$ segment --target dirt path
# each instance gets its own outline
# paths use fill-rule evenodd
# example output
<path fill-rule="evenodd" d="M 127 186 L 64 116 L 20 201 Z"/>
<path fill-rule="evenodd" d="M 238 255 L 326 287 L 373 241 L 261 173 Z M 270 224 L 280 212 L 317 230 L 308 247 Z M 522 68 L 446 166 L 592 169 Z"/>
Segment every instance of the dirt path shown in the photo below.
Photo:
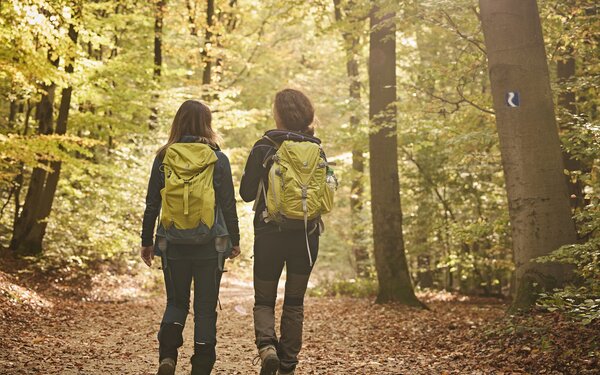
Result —
<path fill-rule="evenodd" d="M 503 316 L 504 306 L 497 304 L 428 301 L 433 311 L 421 311 L 399 306 L 381 306 L 372 304 L 369 300 L 344 298 L 307 298 L 306 305 L 305 342 L 297 374 L 350 374 L 373 375 L 400 374 L 455 374 L 526 373 L 521 365 L 500 360 L 501 349 L 481 346 L 477 342 L 488 324 Z M 153 374 L 156 364 L 157 341 L 156 334 L 164 303 L 160 295 L 121 303 L 79 302 L 66 302 L 64 306 L 54 306 L 52 315 L 30 314 L 13 315 L 5 310 L 0 329 L 0 374 L 133 374 Z M 259 369 L 251 364 L 255 354 L 251 313 L 253 298 L 250 284 L 224 281 L 221 295 L 223 309 L 219 316 L 219 331 L 218 358 L 214 374 L 257 374 Z M 189 374 L 189 360 L 192 350 L 193 318 L 189 317 L 185 332 L 187 341 L 182 351 L 178 374 Z M 507 353 L 514 357 L 532 356 L 530 347 L 530 353 Z M 563 372 L 550 370 L 545 374 L 559 374 Z"/>

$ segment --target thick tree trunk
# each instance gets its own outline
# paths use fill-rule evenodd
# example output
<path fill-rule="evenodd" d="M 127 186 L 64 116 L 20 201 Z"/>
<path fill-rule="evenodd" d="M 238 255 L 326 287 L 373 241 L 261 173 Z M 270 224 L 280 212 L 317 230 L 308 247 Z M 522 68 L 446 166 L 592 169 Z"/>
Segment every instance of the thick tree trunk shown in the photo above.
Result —
<path fill-rule="evenodd" d="M 365 161 L 363 145 L 363 140 L 358 136 L 353 139 L 352 152 L 352 176 L 350 202 L 351 213 L 352 251 L 354 257 L 356 274 L 360 277 L 367 276 L 369 270 L 370 260 L 367 246 L 365 244 L 365 223 L 363 219 L 364 185 L 364 173 Z M 361 121 L 358 109 L 361 100 L 360 85 L 359 66 L 358 59 L 360 43 L 358 35 L 348 31 L 342 32 L 346 57 L 346 69 L 349 82 L 349 96 L 351 100 L 353 109 L 349 120 L 351 129 L 355 130 L 359 130 Z M 335 17 L 337 22 L 341 22 L 343 18 L 342 10 L 340 0 L 334 0 Z M 349 2 L 347 6 L 347 10 L 351 10 L 353 3 Z M 359 22 L 355 22 L 358 27 Z"/>
<path fill-rule="evenodd" d="M 507 190 L 516 268 L 516 293 L 512 309 L 527 309 L 533 306 L 540 291 L 563 285 L 570 276 L 569 267 L 563 265 L 534 262 L 535 258 L 548 254 L 559 247 L 576 241 L 575 229 L 571 215 L 553 103 L 543 38 L 536 0 L 480 0 L 481 18 L 488 58 L 493 99 Z"/>
<path fill-rule="evenodd" d="M 39 210 L 42 204 L 42 198 L 47 172 L 43 169 L 37 167 L 33 169 L 24 204 L 20 215 L 16 216 L 13 225 L 13 231 L 10 248 L 19 253 L 25 255 L 33 255 L 41 253 L 41 247 L 34 247 L 35 244 L 29 243 L 25 241 L 35 224 L 37 219 Z M 38 134 L 49 134 L 52 132 L 53 114 L 53 107 L 56 85 L 52 83 L 43 87 L 44 93 L 38 106 L 37 111 L 37 115 L 39 123 Z"/>
<path fill-rule="evenodd" d="M 405 253 L 402 229 L 402 217 L 399 186 L 395 100 L 396 102 L 395 43 L 395 26 L 393 22 L 395 14 L 389 13 L 382 17 L 375 5 L 370 16 L 371 32 L 370 36 L 369 75 L 370 92 L 369 103 L 369 114 L 372 128 L 369 140 L 374 248 L 375 261 L 379 282 L 378 303 L 394 301 L 413 306 L 422 306 L 414 293 Z"/>
<path fill-rule="evenodd" d="M 49 164 L 50 172 L 43 171 L 44 178 L 43 182 L 36 182 L 36 186 L 33 192 L 36 196 L 30 195 L 32 185 L 30 185 L 23 210 L 23 217 L 30 201 L 35 203 L 35 207 L 29 215 L 33 218 L 18 238 L 20 243 L 16 243 L 13 248 L 25 253 L 38 254 L 42 252 L 42 243 L 46 232 L 47 224 L 47 220 L 51 212 L 59 179 L 62 164 L 61 161 L 51 161 Z M 41 108 L 48 109 L 47 106 L 50 106 L 49 113 L 44 112 L 40 116 L 40 133 L 42 133 L 42 116 L 44 116 L 44 134 L 54 133 L 58 135 L 65 135 L 67 128 L 68 116 L 71 102 L 72 90 L 72 85 L 61 90 L 61 101 L 55 129 L 52 128 L 54 95 L 55 88 L 53 88 L 51 100 Z M 74 24 L 69 25 L 68 35 L 71 40 L 73 49 L 76 49 L 78 34 Z M 69 74 L 73 73 L 74 69 L 73 65 L 74 61 L 72 56 L 64 71 Z M 13 236 L 13 241 L 18 237 Z M 33 174 L 37 174 L 35 168 Z M 34 178 L 32 174 L 32 182 Z"/>
<path fill-rule="evenodd" d="M 31 248 L 36 249 L 42 249 L 42 243 L 45 235 L 48 222 L 48 217 L 50 216 L 61 172 L 62 162 L 60 160 L 50 162 L 51 172 L 47 173 L 47 176 L 43 192 L 40 206 L 38 210 L 37 218 L 32 227 L 24 242 Z M 61 90 L 61 101 L 56 125 L 55 134 L 62 135 L 66 133 L 73 86 L 69 86 Z M 69 31 L 70 37 L 75 44 L 77 40 L 77 33 L 71 24 Z M 73 61 L 71 61 L 65 70 L 69 74 L 73 72 Z"/>

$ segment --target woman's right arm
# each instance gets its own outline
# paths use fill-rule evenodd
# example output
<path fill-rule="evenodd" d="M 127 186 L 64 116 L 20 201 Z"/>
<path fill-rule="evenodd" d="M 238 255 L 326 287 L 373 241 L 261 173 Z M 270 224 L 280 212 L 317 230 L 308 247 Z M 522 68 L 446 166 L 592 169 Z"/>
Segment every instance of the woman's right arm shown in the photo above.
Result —
<path fill-rule="evenodd" d="M 265 155 L 261 148 L 267 147 L 265 145 L 261 145 L 259 140 L 253 147 L 247 160 L 241 180 L 240 187 L 240 197 L 246 202 L 252 202 L 256 197 L 260 180 L 264 173 L 262 155 Z"/>
<path fill-rule="evenodd" d="M 149 247 L 153 245 L 154 241 L 154 231 L 156 223 L 161 207 L 161 196 L 160 192 L 164 184 L 162 175 L 160 171 L 161 161 L 157 156 L 154 161 L 148 185 L 148 188 L 146 198 L 146 207 L 144 212 L 141 235 L 142 247 Z"/>

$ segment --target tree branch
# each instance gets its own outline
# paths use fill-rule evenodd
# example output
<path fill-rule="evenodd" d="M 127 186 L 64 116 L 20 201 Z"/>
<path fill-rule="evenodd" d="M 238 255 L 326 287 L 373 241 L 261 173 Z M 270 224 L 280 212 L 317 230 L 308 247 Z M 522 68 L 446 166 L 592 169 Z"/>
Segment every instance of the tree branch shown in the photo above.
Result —
<path fill-rule="evenodd" d="M 474 46 L 485 55 L 487 55 L 487 53 L 481 42 L 475 38 L 467 35 L 462 32 L 458 27 L 458 26 L 448 13 L 442 9 L 441 13 L 444 15 L 450 26 L 450 30 L 453 31 L 460 37 L 464 40 L 470 43 Z"/>

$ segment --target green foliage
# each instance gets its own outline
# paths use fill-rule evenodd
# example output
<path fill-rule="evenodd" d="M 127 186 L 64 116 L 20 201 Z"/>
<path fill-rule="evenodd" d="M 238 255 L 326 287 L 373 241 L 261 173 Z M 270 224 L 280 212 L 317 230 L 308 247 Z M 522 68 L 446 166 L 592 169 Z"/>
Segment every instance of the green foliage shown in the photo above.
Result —
<path fill-rule="evenodd" d="M 155 150 L 166 140 L 169 124 L 183 100 L 203 98 L 213 110 L 213 126 L 221 135 L 223 148 L 231 160 L 235 183 L 238 187 L 247 153 L 263 131 L 274 127 L 271 105 L 275 91 L 288 86 L 303 89 L 314 101 L 319 121 L 317 132 L 330 159 L 337 162 L 336 171 L 341 184 L 336 197 L 336 210 L 325 218 L 326 229 L 320 243 L 317 277 L 328 280 L 356 278 L 352 230 L 359 228 L 364 235 L 360 242 L 372 251 L 368 167 L 362 179 L 366 199 L 360 224 L 353 223 L 350 208 L 351 184 L 356 174 L 352 167 L 352 148 L 368 148 L 368 12 L 373 2 L 340 0 L 342 20 L 335 19 L 333 0 L 306 1 L 216 1 L 214 39 L 207 50 L 213 64 L 211 85 L 202 85 L 205 15 L 204 2 L 193 2 L 194 12 L 189 14 L 186 0 L 166 1 L 162 34 L 163 62 L 160 77 L 153 77 L 155 2 L 102 0 L 90 2 L 73 2 L 66 0 L 28 0 L 0 2 L 0 204 L 0 243 L 9 244 L 15 211 L 15 186 L 21 186 L 19 205 L 25 198 L 32 167 L 49 168 L 47 161 L 63 161 L 62 173 L 45 241 L 45 251 L 40 261 L 50 267 L 66 264 L 82 268 L 104 262 L 128 264 L 136 260 L 146 184 Z M 396 11 L 397 37 L 399 167 L 400 171 L 404 238 L 415 283 L 425 284 L 424 274 L 431 275 L 434 288 L 486 294 L 508 293 L 513 268 L 508 209 L 488 79 L 486 58 L 476 2 L 469 0 L 383 1 L 378 5 Z M 540 1 L 546 44 L 556 95 L 575 91 L 577 114 L 558 106 L 563 145 L 584 167 L 569 174 L 572 180 L 581 182 L 590 201 L 584 211 L 577 211 L 580 236 L 588 241 L 561 249 L 552 259 L 574 264 L 583 283 L 545 297 L 569 312 L 598 297 L 598 202 L 600 130 L 598 123 L 598 27 L 593 0 L 561 1 Z M 64 87 L 74 87 L 66 136 L 38 135 L 37 104 L 53 85 L 55 122 Z M 251 274 L 252 205 L 238 204 L 242 237 L 242 256 L 228 267 L 239 273 Z M 377 287 L 372 273 L 368 279 L 324 282 L 311 293 L 331 295 L 372 295 Z M 355 36 L 361 99 L 348 98 L 347 43 L 343 34 Z M 574 56 L 577 75 L 561 82 L 556 76 L 555 63 Z M 69 26 L 74 24 L 80 37 L 75 45 L 67 36 Z M 157 127 L 149 131 L 148 120 L 154 109 L 159 114 Z M 67 64 L 74 58 L 74 73 L 66 73 Z M 358 117 L 360 126 L 350 125 L 350 115 Z"/>
<path fill-rule="evenodd" d="M 0 238 L 5 245 L 10 239 L 13 222 L 26 198 L 31 168 L 52 170 L 50 162 L 62 162 L 60 182 L 48 223 L 44 254 L 38 260 L 43 268 L 50 268 L 76 265 L 79 269 L 108 260 L 121 264 L 136 253 L 146 174 L 148 170 L 145 153 L 150 156 L 148 137 L 142 136 L 147 128 L 152 90 L 156 88 L 152 76 L 152 47 L 153 13 L 149 4 L 132 1 L 118 1 L 74 2 L 66 0 L 33 0 L 27 1 L 1 2 L 0 8 L 0 101 L 9 105 L 0 109 L 0 185 L 3 207 L 0 219 Z M 38 103 L 44 96 L 53 104 L 52 129 L 55 125 L 65 87 L 74 87 L 66 135 L 40 134 Z M 77 43 L 73 43 L 67 32 L 73 25 L 78 34 Z M 73 74 L 65 72 L 68 64 L 74 64 Z"/>
<path fill-rule="evenodd" d="M 498 294 L 507 292 L 512 269 L 512 256 L 503 178 L 494 118 L 491 111 L 487 65 L 479 23 L 473 3 L 466 1 L 452 2 L 427 1 L 409 2 L 400 21 L 402 33 L 398 47 L 399 63 L 405 73 L 399 77 L 399 134 L 401 179 L 406 247 L 414 267 L 420 272 L 415 279 L 420 285 L 422 272 L 430 272 L 433 277 L 434 287 L 458 290 L 464 293 Z M 425 267 L 417 260 L 422 258 L 430 259 Z"/>
<path fill-rule="evenodd" d="M 583 212 L 577 215 L 581 230 L 580 235 L 588 240 L 582 243 L 563 246 L 548 256 L 539 258 L 539 262 L 558 262 L 573 265 L 578 280 L 562 289 L 558 289 L 551 293 L 542 293 L 539 305 L 551 311 L 559 310 L 580 321 L 584 324 L 588 324 L 600 318 L 600 212 L 598 205 L 600 199 L 596 196 Z"/>
<path fill-rule="evenodd" d="M 320 282 L 319 285 L 308 290 L 309 295 L 314 296 L 343 296 L 359 298 L 374 297 L 377 293 L 378 288 L 377 281 L 371 278 L 360 278 L 358 279 L 352 279 L 330 280 Z"/>
<path fill-rule="evenodd" d="M 85 157 L 90 158 L 93 156 L 91 149 L 99 144 L 96 140 L 71 136 L 46 135 L 24 136 L 10 134 L 6 135 L 0 134 L 0 186 L 6 186 L 11 185 L 15 177 L 22 172 L 24 167 L 37 167 L 50 170 L 48 161 L 64 160 L 70 163 L 82 163 L 81 159 Z"/>
<path fill-rule="evenodd" d="M 553 88 L 557 96 L 574 94 L 576 102 L 571 103 L 571 108 L 559 106 L 558 115 L 561 132 L 561 138 L 564 148 L 580 166 L 580 170 L 565 171 L 572 183 L 580 183 L 583 188 L 585 206 L 576 208 L 575 215 L 580 241 L 575 244 L 566 245 L 555 251 L 550 256 L 539 258 L 539 262 L 558 262 L 572 265 L 577 279 L 565 288 L 542 294 L 539 304 L 549 310 L 553 311 L 558 310 L 585 324 L 600 318 L 600 172 L 598 164 L 600 157 L 600 126 L 597 109 L 599 104 L 597 73 L 600 66 L 600 61 L 597 53 L 599 39 L 591 36 L 598 33 L 598 22 L 597 3 L 589 0 L 579 0 L 571 2 L 548 1 L 542 9 L 543 16 L 548 20 L 544 24 L 550 59 L 554 62 L 564 62 L 570 59 L 575 63 L 575 74 L 569 77 L 558 77 Z"/>

